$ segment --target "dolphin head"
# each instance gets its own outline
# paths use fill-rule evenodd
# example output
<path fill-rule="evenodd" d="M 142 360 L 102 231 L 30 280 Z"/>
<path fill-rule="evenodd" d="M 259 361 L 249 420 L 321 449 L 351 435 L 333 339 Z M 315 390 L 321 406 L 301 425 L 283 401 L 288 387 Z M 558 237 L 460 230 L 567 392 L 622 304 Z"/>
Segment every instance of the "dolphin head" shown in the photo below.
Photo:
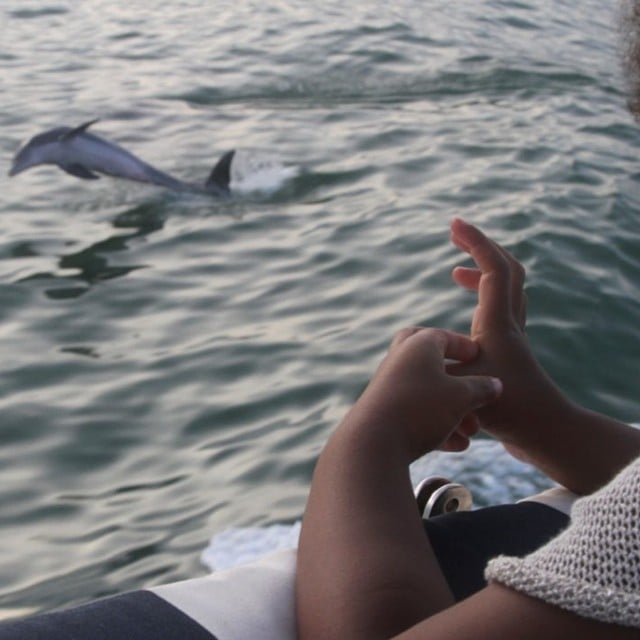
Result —
<path fill-rule="evenodd" d="M 53 154 L 55 149 L 63 136 L 70 129 L 62 127 L 60 127 L 35 136 L 19 149 L 14 157 L 11 168 L 8 173 L 9 176 L 14 176 L 34 166 L 56 162 Z"/>
<path fill-rule="evenodd" d="M 8 173 L 9 176 L 14 176 L 28 169 L 41 163 L 42 161 L 38 152 L 27 144 L 18 151 L 14 157 L 11 168 Z"/>

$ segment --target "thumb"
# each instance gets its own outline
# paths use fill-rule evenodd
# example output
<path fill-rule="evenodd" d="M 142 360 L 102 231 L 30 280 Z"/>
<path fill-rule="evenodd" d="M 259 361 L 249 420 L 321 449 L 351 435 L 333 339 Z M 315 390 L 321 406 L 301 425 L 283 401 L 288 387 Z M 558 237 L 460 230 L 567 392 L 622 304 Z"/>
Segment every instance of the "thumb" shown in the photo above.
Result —
<path fill-rule="evenodd" d="M 463 378 L 467 386 L 469 392 L 468 409 L 470 411 L 477 409 L 494 402 L 499 398 L 503 390 L 503 385 L 500 379 L 488 376 L 467 376 Z"/>

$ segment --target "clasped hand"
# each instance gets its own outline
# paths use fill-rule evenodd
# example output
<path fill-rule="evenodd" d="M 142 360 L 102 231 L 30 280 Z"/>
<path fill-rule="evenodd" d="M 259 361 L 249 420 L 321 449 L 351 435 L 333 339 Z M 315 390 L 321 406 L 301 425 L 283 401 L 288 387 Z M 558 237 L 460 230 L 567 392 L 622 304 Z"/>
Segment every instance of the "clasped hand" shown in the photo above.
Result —
<path fill-rule="evenodd" d="M 388 435 L 400 443 L 410 459 L 416 459 L 432 449 L 461 450 L 467 447 L 469 439 L 478 429 L 472 412 L 495 401 L 501 393 L 502 385 L 498 378 L 482 375 L 454 376 L 447 371 L 447 359 L 463 363 L 473 360 L 479 353 L 478 345 L 468 337 L 448 331 L 415 327 L 402 330 L 395 335 L 388 352 L 367 388 L 352 410 L 352 419 L 359 415 L 367 425 L 381 425 Z"/>

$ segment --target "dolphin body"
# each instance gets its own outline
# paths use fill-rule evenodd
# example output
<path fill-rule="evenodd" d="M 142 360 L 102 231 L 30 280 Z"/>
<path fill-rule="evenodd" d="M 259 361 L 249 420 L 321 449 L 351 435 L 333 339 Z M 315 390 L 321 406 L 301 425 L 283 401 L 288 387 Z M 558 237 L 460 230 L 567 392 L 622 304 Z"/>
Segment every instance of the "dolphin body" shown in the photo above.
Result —
<path fill-rule="evenodd" d="M 230 167 L 235 151 L 229 151 L 222 156 L 214 167 L 205 183 L 201 185 L 182 181 L 150 165 L 120 146 L 87 132 L 88 128 L 99 120 L 92 120 L 74 128 L 68 127 L 58 127 L 35 136 L 16 153 L 8 176 L 14 176 L 34 166 L 45 164 L 56 165 L 66 172 L 76 177 L 88 180 L 99 180 L 99 174 L 140 182 L 153 184 L 175 191 L 207 194 L 220 197 L 230 196 Z"/>

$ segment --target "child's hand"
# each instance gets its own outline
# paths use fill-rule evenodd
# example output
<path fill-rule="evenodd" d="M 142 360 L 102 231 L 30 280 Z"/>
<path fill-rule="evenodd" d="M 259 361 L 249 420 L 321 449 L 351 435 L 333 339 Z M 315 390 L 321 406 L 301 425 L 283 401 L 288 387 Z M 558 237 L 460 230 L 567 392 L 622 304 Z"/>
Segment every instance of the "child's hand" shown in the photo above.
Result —
<path fill-rule="evenodd" d="M 478 346 L 467 337 L 444 330 L 413 328 L 400 331 L 394 338 L 389 351 L 361 398 L 357 402 L 351 414 L 364 419 L 358 422 L 382 426 L 393 438 L 399 438 L 411 458 L 414 459 L 433 449 L 461 450 L 467 447 L 469 437 L 475 430 L 473 421 L 466 418 L 475 410 L 495 401 L 500 394 L 502 386 L 499 380 L 486 376 L 452 376 L 447 372 L 445 358 L 467 363 L 478 355 Z"/>
<path fill-rule="evenodd" d="M 480 347 L 479 357 L 471 364 L 456 370 L 461 373 L 478 373 L 496 375 L 503 381 L 504 391 L 498 403 L 477 413 L 482 428 L 504 442 L 512 452 L 518 454 L 519 434 L 528 429 L 535 429 L 541 420 L 558 420 L 570 404 L 541 367 L 533 355 L 525 333 L 526 311 L 526 299 L 523 289 L 525 275 L 524 268 L 504 249 L 489 239 L 476 228 L 456 218 L 451 224 L 451 240 L 461 249 L 471 255 L 478 268 L 457 267 L 453 272 L 453 279 L 462 286 L 478 292 L 478 303 L 472 320 L 471 337 Z"/>

